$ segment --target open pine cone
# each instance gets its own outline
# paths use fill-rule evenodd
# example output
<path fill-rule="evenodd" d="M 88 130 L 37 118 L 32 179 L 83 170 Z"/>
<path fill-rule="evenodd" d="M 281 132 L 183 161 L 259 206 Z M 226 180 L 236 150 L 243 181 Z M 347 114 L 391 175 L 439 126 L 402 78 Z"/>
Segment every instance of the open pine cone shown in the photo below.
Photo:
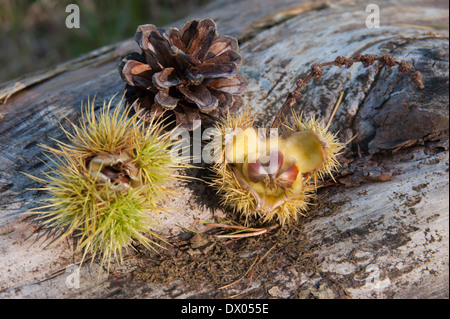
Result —
<path fill-rule="evenodd" d="M 126 83 L 126 98 L 129 103 L 133 103 L 136 110 L 143 118 L 162 117 L 173 119 L 181 127 L 191 130 L 195 129 L 193 120 L 201 120 L 204 125 L 208 125 L 227 112 L 233 113 L 239 109 L 243 104 L 240 96 L 247 85 L 246 80 L 239 72 L 241 64 L 241 57 L 238 53 L 238 43 L 236 39 L 228 36 L 218 36 L 215 23 L 210 18 L 201 20 L 192 20 L 183 25 L 181 29 L 171 28 L 166 32 L 150 24 L 138 26 L 135 39 L 142 50 L 141 54 L 135 52 L 123 57 L 119 67 L 119 71 L 122 78 Z"/>

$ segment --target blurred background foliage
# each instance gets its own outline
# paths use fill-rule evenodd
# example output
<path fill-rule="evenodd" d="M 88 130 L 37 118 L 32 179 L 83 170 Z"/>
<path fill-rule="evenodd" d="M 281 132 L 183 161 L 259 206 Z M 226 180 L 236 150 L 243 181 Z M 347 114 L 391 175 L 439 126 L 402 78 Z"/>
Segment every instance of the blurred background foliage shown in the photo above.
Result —
<path fill-rule="evenodd" d="M 133 37 L 138 25 L 148 23 L 161 26 L 180 19 L 187 15 L 200 6 L 205 5 L 209 0 L 103 0 L 0 0 L 0 82 L 6 81 L 33 71 L 50 67 L 102 46 Z M 67 4 L 75 4 L 79 6 L 80 12 L 80 29 L 68 29 L 65 25 L 66 18 L 70 13 L 65 13 Z"/>

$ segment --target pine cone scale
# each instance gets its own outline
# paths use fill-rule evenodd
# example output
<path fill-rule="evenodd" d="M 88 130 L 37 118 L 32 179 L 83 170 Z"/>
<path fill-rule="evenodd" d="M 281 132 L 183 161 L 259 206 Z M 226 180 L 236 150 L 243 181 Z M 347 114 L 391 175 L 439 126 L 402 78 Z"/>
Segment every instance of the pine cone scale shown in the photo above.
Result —
<path fill-rule="evenodd" d="M 211 63 L 204 63 L 194 69 L 195 74 L 201 74 L 205 78 L 214 79 L 223 78 L 227 78 L 232 77 L 237 74 L 238 70 L 237 64 L 233 62 L 224 62 L 215 64 Z"/>
<path fill-rule="evenodd" d="M 139 46 L 142 50 L 147 50 L 149 46 L 148 43 L 148 36 L 151 32 L 155 32 L 159 33 L 159 30 L 154 25 L 150 24 L 145 24 L 147 25 L 142 25 L 138 27 L 135 36 L 135 41 Z"/>
<path fill-rule="evenodd" d="M 174 66 L 176 62 L 172 54 L 169 44 L 166 39 L 163 38 L 160 34 L 155 32 L 151 32 L 149 36 L 149 43 L 152 45 L 149 48 L 155 56 L 156 61 L 160 64 L 165 68 L 166 67 Z"/>
<path fill-rule="evenodd" d="M 238 74 L 237 75 L 231 78 L 219 79 L 211 81 L 208 85 L 209 86 L 214 88 L 217 90 L 221 91 L 235 95 L 240 94 L 245 90 L 247 85 L 245 79 L 242 75 Z"/>
<path fill-rule="evenodd" d="M 154 33 L 153 38 L 157 35 L 162 38 L 159 30 L 154 25 L 149 24 L 143 25 L 138 27 L 135 37 L 135 40 L 143 52 L 144 57 L 146 62 L 150 65 L 152 69 L 156 71 L 160 71 L 163 67 L 157 62 L 162 59 L 158 52 L 153 45 L 150 40 L 150 36 Z"/>
<path fill-rule="evenodd" d="M 168 91 L 161 91 L 161 90 L 156 94 L 155 99 L 155 103 L 163 109 L 172 110 L 177 106 L 179 99 L 173 97 L 168 94 Z"/>
<path fill-rule="evenodd" d="M 204 63 L 213 64 L 215 63 L 232 62 L 236 63 L 237 66 L 240 66 L 242 61 L 241 55 L 235 51 L 229 50 L 228 50 L 208 59 L 206 59 Z"/>
<path fill-rule="evenodd" d="M 181 127 L 190 130 L 194 130 L 198 128 L 199 128 L 201 119 L 200 115 L 199 110 L 181 105 L 181 107 L 177 108 L 173 111 L 175 115 L 177 124 Z"/>
<path fill-rule="evenodd" d="M 153 84 L 159 89 L 164 89 L 162 90 L 181 84 L 181 82 L 177 76 L 176 74 L 176 70 L 173 68 L 166 68 L 160 72 L 154 74 L 152 78 Z"/>
<path fill-rule="evenodd" d="M 152 81 L 152 76 L 153 72 L 150 66 L 146 64 L 133 60 L 129 60 L 124 64 L 122 71 L 122 75 L 126 82 L 132 86 L 138 86 L 147 88 L 151 88 L 153 84 Z"/>
<path fill-rule="evenodd" d="M 187 49 L 184 43 L 181 38 L 180 32 L 179 30 L 175 28 L 170 28 L 167 34 L 167 38 L 171 46 L 173 46 L 178 49 L 184 52 L 187 50 Z"/>
<path fill-rule="evenodd" d="M 229 36 L 220 36 L 214 40 L 211 45 L 209 49 L 208 56 L 207 54 L 206 59 L 210 59 L 210 58 L 221 54 L 226 51 L 230 50 L 236 52 L 237 54 L 238 50 L 238 43 L 236 39 Z"/>
<path fill-rule="evenodd" d="M 218 103 L 217 107 L 218 111 L 226 111 L 233 103 L 233 97 L 231 94 L 217 90 L 212 88 L 208 88 L 211 93 L 218 99 Z"/>
<path fill-rule="evenodd" d="M 212 43 L 216 36 L 216 25 L 212 20 L 208 19 L 203 19 L 205 20 L 201 20 L 197 27 L 198 33 L 195 39 L 191 43 L 188 49 L 187 53 L 191 55 L 200 60 L 204 59 Z"/>
<path fill-rule="evenodd" d="M 183 25 L 180 31 L 181 39 L 183 42 L 186 48 L 185 52 L 187 52 L 193 40 L 197 37 L 198 33 L 197 27 L 199 22 L 196 20 L 191 20 Z"/>
<path fill-rule="evenodd" d="M 206 87 L 202 86 L 190 86 L 186 87 L 180 87 L 180 91 L 190 100 L 196 104 L 201 112 L 208 113 L 214 109 L 218 105 L 218 100 Z"/>
<path fill-rule="evenodd" d="M 180 69 L 186 68 L 187 69 L 194 67 L 201 64 L 201 62 L 195 58 L 187 54 L 178 48 L 172 45 L 171 50 L 172 54 L 177 60 L 178 64 L 180 67 Z"/>

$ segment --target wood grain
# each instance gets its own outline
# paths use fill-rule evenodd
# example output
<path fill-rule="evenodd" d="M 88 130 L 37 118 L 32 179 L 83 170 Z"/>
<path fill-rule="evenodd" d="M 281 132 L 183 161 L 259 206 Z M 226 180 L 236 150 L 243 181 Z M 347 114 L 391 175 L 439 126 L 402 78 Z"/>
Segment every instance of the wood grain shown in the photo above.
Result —
<path fill-rule="evenodd" d="M 302 102 L 294 107 L 305 116 L 319 116 L 327 121 L 340 94 L 344 91 L 344 99 L 330 127 L 344 140 L 353 140 L 343 156 L 343 167 L 336 179 L 338 183 L 321 191 L 322 205 L 304 223 L 304 231 L 308 238 L 308 247 L 321 271 L 300 273 L 288 265 L 280 271 L 254 280 L 248 291 L 262 297 L 295 298 L 448 298 L 449 207 L 448 186 L 448 7 L 447 1 L 379 1 L 381 29 L 368 29 L 365 25 L 365 1 L 228 1 L 218 0 L 196 12 L 195 17 L 208 17 L 216 20 L 220 34 L 229 34 L 239 38 L 243 60 L 242 71 L 250 83 L 243 97 L 261 124 L 270 124 L 297 79 L 305 75 L 314 62 L 331 61 L 340 55 L 349 57 L 359 53 L 390 54 L 398 60 L 407 59 L 423 75 L 425 88 L 421 91 L 405 76 L 393 69 L 387 70 L 376 65 L 365 69 L 357 65 L 349 69 L 327 68 L 320 82 L 310 83 L 302 92 Z M 38 176 L 45 167 L 39 158 L 43 158 L 41 144 L 54 145 L 53 139 L 64 139 L 60 125 L 66 126 L 68 120 L 77 122 L 82 102 L 96 95 L 97 105 L 124 89 L 117 68 L 121 54 L 138 49 L 131 39 L 98 50 L 59 66 L 0 85 L 0 195 L 0 298 L 178 298 L 202 296 L 218 297 L 217 285 L 210 281 L 199 287 L 191 287 L 182 280 L 164 283 L 131 281 L 128 275 L 138 268 L 142 261 L 132 254 L 125 264 L 115 270 L 123 275 L 119 279 L 94 265 L 81 267 L 80 289 L 66 288 L 67 266 L 76 262 L 71 255 L 71 243 L 67 242 L 48 248 L 39 240 L 28 239 L 35 229 L 24 218 L 26 213 L 44 194 L 28 189 L 36 186 L 23 172 Z M 188 228 L 196 218 L 211 222 L 214 215 L 225 216 L 225 210 L 215 204 L 201 205 L 190 197 L 169 200 L 180 209 L 177 222 Z M 169 236 L 176 236 L 181 230 L 172 219 L 165 219 L 160 231 Z M 187 193 L 200 196 L 207 193 L 205 184 L 198 182 L 186 188 Z M 447 28 L 434 27 L 447 24 Z"/>

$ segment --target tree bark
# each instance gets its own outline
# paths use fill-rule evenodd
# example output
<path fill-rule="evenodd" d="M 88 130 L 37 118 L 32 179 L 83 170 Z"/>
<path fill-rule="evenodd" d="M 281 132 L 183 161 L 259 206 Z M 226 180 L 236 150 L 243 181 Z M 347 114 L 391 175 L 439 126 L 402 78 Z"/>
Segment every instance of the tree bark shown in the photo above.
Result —
<path fill-rule="evenodd" d="M 315 116 L 328 120 L 341 93 L 345 95 L 330 128 L 344 141 L 351 141 L 342 157 L 343 166 L 334 183 L 320 190 L 318 207 L 298 224 L 304 237 L 302 256 L 310 255 L 311 267 L 297 267 L 285 256 L 294 253 L 290 242 L 271 251 L 268 243 L 260 254 L 268 253 L 264 261 L 286 258 L 282 267 L 276 263 L 247 285 L 219 291 L 220 281 L 213 278 L 193 286 L 186 277 L 167 280 L 143 280 L 138 275 L 149 265 L 148 256 L 131 252 L 123 265 L 116 265 L 112 273 L 99 268 L 96 263 L 81 266 L 80 288 L 76 289 L 67 286 L 67 266 L 78 261 L 72 257 L 72 243 L 66 242 L 46 248 L 46 242 L 34 234 L 35 226 L 25 219 L 26 213 L 45 194 L 29 189 L 37 185 L 22 173 L 39 176 L 46 167 L 39 158 L 44 158 L 40 144 L 55 145 L 54 139 L 65 140 L 60 125 L 67 126 L 68 120 L 78 122 L 81 102 L 96 96 L 96 105 L 123 91 L 124 85 L 117 71 L 120 56 L 138 48 L 131 40 L 104 47 L 54 68 L 26 76 L 0 86 L 0 208 L 0 298 L 90 298 L 95 297 L 148 298 L 227 297 L 242 292 L 243 297 L 308 298 L 448 298 L 449 207 L 448 146 L 448 7 L 447 1 L 377 1 L 380 11 L 380 28 L 366 28 L 366 3 L 362 1 L 262 1 L 250 0 L 233 2 L 218 0 L 196 12 L 195 16 L 215 19 L 220 33 L 238 37 L 243 61 L 242 72 L 250 82 L 244 98 L 260 124 L 270 124 L 284 100 L 284 96 L 294 88 L 296 80 L 306 75 L 312 63 L 332 61 L 338 56 L 351 57 L 359 53 L 390 54 L 397 60 L 408 60 L 423 76 L 425 88 L 421 90 L 407 77 L 396 70 L 383 68 L 376 64 L 368 69 L 356 64 L 349 69 L 326 68 L 320 82 L 310 82 L 302 91 L 302 100 L 294 108 L 305 117 Z M 224 208 L 217 205 L 212 191 L 202 182 L 192 182 L 184 191 L 201 198 L 170 199 L 180 209 L 176 219 L 164 219 L 159 231 L 170 239 L 184 232 L 177 224 L 187 227 L 195 220 L 212 221 L 218 216 L 233 218 Z M 256 251 L 239 254 L 245 265 L 252 264 Z M 271 234 L 265 234 L 258 240 L 273 244 Z M 199 168 L 194 174 L 206 175 Z M 231 283 L 240 277 L 224 280 Z M 243 276 L 248 266 L 241 268 Z"/>

